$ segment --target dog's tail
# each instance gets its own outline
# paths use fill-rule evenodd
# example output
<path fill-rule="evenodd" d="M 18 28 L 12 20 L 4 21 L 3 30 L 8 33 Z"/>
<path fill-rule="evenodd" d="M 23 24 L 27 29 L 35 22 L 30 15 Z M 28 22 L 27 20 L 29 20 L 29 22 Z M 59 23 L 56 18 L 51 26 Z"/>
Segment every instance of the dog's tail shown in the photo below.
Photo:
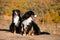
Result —
<path fill-rule="evenodd" d="M 36 32 L 34 29 L 34 34 L 37 35 L 44 35 L 42 34 L 50 35 L 50 33 L 48 32 L 42 32 L 38 30 Z"/>
<path fill-rule="evenodd" d="M 45 34 L 50 35 L 50 33 L 46 32 L 40 32 L 40 34 L 38 35 Z"/>

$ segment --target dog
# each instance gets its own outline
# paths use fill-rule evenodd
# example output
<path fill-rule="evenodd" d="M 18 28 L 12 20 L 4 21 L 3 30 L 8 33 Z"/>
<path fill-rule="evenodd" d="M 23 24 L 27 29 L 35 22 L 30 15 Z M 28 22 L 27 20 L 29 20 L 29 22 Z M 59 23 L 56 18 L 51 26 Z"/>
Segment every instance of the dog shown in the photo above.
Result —
<path fill-rule="evenodd" d="M 30 11 L 26 12 L 22 17 L 22 19 L 23 31 L 26 36 L 27 34 L 30 35 L 32 31 L 30 31 L 32 28 L 32 22 L 34 18 L 35 16 L 36 18 L 36 16 L 33 11 Z"/>
<path fill-rule="evenodd" d="M 20 33 L 21 31 L 21 21 L 20 23 L 21 19 L 20 14 L 20 10 L 13 10 L 12 13 L 13 11 L 12 16 L 12 22 L 10 26 L 10 32 L 15 33 Z"/>
<path fill-rule="evenodd" d="M 23 36 L 28 35 L 33 35 L 31 34 L 36 35 L 47 34 L 51 34 L 47 32 L 41 32 L 40 29 L 37 24 L 33 21 L 33 19 L 38 16 L 36 15 L 35 15 L 33 11 L 29 11 L 27 12 L 22 16 L 22 20 L 23 30 L 24 33 L 22 34 L 26 34 Z"/>

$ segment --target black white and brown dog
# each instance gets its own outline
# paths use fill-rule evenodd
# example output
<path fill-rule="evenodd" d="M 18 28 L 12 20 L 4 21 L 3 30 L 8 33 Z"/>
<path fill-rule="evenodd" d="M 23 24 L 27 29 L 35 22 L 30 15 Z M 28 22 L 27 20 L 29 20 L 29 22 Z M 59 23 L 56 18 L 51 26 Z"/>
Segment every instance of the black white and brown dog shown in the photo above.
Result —
<path fill-rule="evenodd" d="M 33 11 L 29 11 L 25 13 L 22 17 L 22 21 L 24 34 L 27 35 L 27 34 L 30 35 L 32 31 L 31 32 L 32 26 L 33 28 L 32 22 L 35 16 L 36 18 L 37 14 L 36 16 Z"/>
<path fill-rule="evenodd" d="M 22 17 L 23 30 L 25 35 L 29 34 L 27 35 L 29 35 L 33 32 L 35 32 L 33 33 L 37 35 L 44 34 L 50 34 L 46 32 L 41 32 L 38 26 L 33 20 L 36 16 L 37 17 L 37 15 L 35 15 L 33 11 L 29 11 L 25 13 Z"/>
<path fill-rule="evenodd" d="M 12 22 L 10 26 L 10 32 L 14 33 L 17 32 L 15 33 L 20 33 L 21 29 L 21 22 L 20 24 L 21 19 L 20 14 L 20 10 L 13 10 L 12 13 L 13 11 L 12 16 Z"/>

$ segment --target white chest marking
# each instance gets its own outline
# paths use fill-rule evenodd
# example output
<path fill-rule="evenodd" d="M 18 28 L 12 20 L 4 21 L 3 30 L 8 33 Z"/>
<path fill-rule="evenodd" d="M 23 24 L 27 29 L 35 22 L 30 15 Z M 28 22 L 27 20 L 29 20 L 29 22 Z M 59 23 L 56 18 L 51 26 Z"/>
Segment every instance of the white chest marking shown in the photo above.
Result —
<path fill-rule="evenodd" d="M 17 15 L 14 19 L 14 22 L 17 27 L 19 22 L 19 17 Z"/>
<path fill-rule="evenodd" d="M 27 19 L 22 22 L 23 26 L 24 24 L 24 29 L 26 29 L 27 25 L 29 25 L 30 22 L 31 24 L 32 18 L 31 17 Z"/>

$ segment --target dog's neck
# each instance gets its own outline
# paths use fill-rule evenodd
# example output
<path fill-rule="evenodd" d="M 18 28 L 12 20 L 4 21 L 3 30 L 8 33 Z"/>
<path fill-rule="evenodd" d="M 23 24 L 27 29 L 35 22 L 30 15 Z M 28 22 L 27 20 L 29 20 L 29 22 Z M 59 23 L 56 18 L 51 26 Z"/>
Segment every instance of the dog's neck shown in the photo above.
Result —
<path fill-rule="evenodd" d="M 15 15 L 14 20 L 15 25 L 18 26 L 19 20 L 19 16 Z"/>
<path fill-rule="evenodd" d="M 30 16 L 26 21 L 27 21 L 27 26 L 30 22 L 31 24 L 32 19 Z"/>

